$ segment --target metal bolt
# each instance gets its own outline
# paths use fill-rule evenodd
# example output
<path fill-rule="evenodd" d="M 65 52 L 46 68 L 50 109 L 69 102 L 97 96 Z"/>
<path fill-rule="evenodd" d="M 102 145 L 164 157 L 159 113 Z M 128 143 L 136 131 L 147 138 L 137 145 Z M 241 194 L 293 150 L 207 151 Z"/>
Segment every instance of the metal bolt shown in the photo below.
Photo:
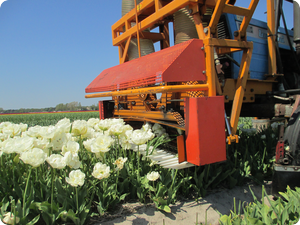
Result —
<path fill-rule="evenodd" d="M 204 74 L 207 72 L 204 70 L 201 72 Z"/>
<path fill-rule="evenodd" d="M 193 10 L 191 8 L 189 11 L 189 14 L 192 14 L 193 12 Z"/>
<path fill-rule="evenodd" d="M 229 98 L 228 94 L 227 96 L 226 94 L 225 99 L 228 100 Z"/>
<path fill-rule="evenodd" d="M 204 47 L 201 47 L 201 50 L 204 50 Z"/>
<path fill-rule="evenodd" d="M 131 105 L 135 105 L 136 103 L 137 102 L 133 101 L 132 100 Z"/>
<path fill-rule="evenodd" d="M 238 37 L 239 36 L 239 32 L 237 31 L 234 32 L 234 37 Z"/>
<path fill-rule="evenodd" d="M 204 28 L 204 33 L 207 34 L 208 32 L 208 28 Z"/>

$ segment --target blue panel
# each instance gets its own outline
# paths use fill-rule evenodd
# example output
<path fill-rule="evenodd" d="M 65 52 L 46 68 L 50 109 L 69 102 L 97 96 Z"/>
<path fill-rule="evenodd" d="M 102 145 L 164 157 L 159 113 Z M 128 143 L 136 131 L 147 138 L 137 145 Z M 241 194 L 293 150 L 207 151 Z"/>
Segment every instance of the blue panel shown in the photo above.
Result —
<path fill-rule="evenodd" d="M 252 19 L 248 27 L 247 32 L 247 41 L 253 41 L 253 50 L 250 67 L 250 78 L 255 79 L 263 80 L 268 72 L 268 60 L 267 29 L 267 23 L 254 19 Z M 226 14 L 226 18 L 230 35 L 233 40 L 233 32 L 238 30 L 241 21 L 237 19 L 236 15 Z M 278 38 L 279 48 L 290 49 L 287 41 L 286 35 L 284 35 L 284 29 L 280 28 L 279 31 Z M 236 79 L 238 76 L 239 71 L 239 67 L 232 62 L 232 77 Z M 240 51 L 232 54 L 233 59 L 240 63 L 242 56 L 242 52 Z M 289 31 L 289 35 L 292 37 L 294 32 Z"/>

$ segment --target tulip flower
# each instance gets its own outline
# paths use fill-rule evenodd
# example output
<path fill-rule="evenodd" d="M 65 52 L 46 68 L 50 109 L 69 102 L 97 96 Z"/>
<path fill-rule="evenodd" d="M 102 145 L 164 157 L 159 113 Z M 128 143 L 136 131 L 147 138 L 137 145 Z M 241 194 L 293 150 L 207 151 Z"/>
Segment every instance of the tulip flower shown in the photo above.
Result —
<path fill-rule="evenodd" d="M 97 163 L 96 163 L 93 169 L 92 175 L 96 178 L 100 180 L 104 178 L 108 178 L 110 174 L 110 167 L 106 165 L 99 162 Z"/>
<path fill-rule="evenodd" d="M 86 134 L 86 133 L 88 129 L 87 122 L 83 120 L 77 120 L 73 122 L 72 127 L 72 133 L 76 136 L 82 135 Z"/>
<path fill-rule="evenodd" d="M 159 177 L 160 176 L 158 172 L 153 172 L 155 171 L 151 172 L 150 174 L 150 171 L 147 175 L 147 179 L 150 181 L 156 181 Z"/>
<path fill-rule="evenodd" d="M 15 224 L 15 223 L 16 222 L 17 225 L 19 223 L 20 219 L 19 217 L 13 218 L 15 217 L 13 213 L 9 212 L 7 213 L 6 213 L 2 216 L 4 216 L 3 221 L 5 224 Z M 14 222 L 14 219 L 17 220 Z"/>
<path fill-rule="evenodd" d="M 100 135 L 98 136 L 97 136 L 91 145 L 91 152 L 95 153 L 102 152 L 108 152 L 110 150 L 110 146 L 113 144 L 114 140 L 113 138 L 107 135 Z"/>
<path fill-rule="evenodd" d="M 67 183 L 68 183 L 72 186 L 74 187 L 81 186 L 84 184 L 85 174 L 79 170 L 74 170 L 69 173 L 69 177 L 67 177 L 65 178 Z"/>
<path fill-rule="evenodd" d="M 32 166 L 33 167 L 37 167 L 44 163 L 47 157 L 47 155 L 42 149 L 36 148 L 34 148 L 30 150 L 22 153 L 20 156 L 20 158 L 23 162 Z"/>
<path fill-rule="evenodd" d="M 51 156 L 46 159 L 46 160 L 51 166 L 52 167 L 58 169 L 62 169 L 66 166 L 66 162 L 64 157 L 62 155 L 58 154 L 52 154 Z"/>
<path fill-rule="evenodd" d="M 124 169 L 123 168 L 124 164 L 127 160 L 127 156 L 126 158 L 120 157 L 113 163 L 113 164 L 117 166 L 118 170 Z"/>

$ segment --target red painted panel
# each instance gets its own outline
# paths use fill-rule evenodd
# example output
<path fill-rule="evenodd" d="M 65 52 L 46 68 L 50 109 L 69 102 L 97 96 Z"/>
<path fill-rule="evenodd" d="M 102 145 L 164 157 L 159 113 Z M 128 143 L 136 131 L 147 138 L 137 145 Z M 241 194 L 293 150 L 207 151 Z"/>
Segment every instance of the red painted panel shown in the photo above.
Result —
<path fill-rule="evenodd" d="M 185 113 L 186 135 L 186 149 L 187 161 L 194 164 L 198 166 L 217 162 L 226 161 L 226 144 L 225 129 L 224 106 L 224 96 L 217 96 L 215 97 L 185 98 Z"/>
<path fill-rule="evenodd" d="M 104 108 L 103 101 L 99 101 L 99 119 L 102 120 L 100 119 L 105 119 L 104 112 Z"/>
<path fill-rule="evenodd" d="M 178 162 L 180 163 L 186 161 L 185 143 L 184 136 L 185 135 L 179 135 L 181 136 L 177 136 L 177 142 L 178 158 Z"/>
<path fill-rule="evenodd" d="M 201 48 L 203 44 L 202 40 L 193 39 L 145 56 L 124 63 L 107 69 L 98 75 L 88 86 L 85 90 L 86 93 L 95 92 L 108 91 L 153 84 L 161 82 L 181 82 L 195 80 L 206 80 L 206 76 L 202 72 L 205 68 L 205 57 L 204 52 Z"/>

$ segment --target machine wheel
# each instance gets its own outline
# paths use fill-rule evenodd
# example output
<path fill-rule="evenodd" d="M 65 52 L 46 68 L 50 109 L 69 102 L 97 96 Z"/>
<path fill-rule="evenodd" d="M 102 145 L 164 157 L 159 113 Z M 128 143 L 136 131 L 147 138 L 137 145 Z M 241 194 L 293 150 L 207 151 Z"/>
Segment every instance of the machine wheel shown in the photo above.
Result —
<path fill-rule="evenodd" d="M 289 146 L 289 152 L 290 156 L 291 164 L 287 165 L 278 164 L 274 164 L 272 183 L 272 195 L 276 198 L 281 197 L 278 192 L 285 192 L 288 185 L 293 189 L 296 187 L 300 187 L 300 147 L 300 105 L 294 113 L 290 119 L 287 127 L 285 131 L 284 138 L 285 144 Z"/>
<path fill-rule="evenodd" d="M 300 165 L 300 106 L 298 106 L 298 107 L 294 113 L 293 114 L 289 121 L 284 135 L 285 145 L 288 145 L 289 147 L 289 152 L 292 157 L 293 157 L 292 164 L 293 165 Z"/>

